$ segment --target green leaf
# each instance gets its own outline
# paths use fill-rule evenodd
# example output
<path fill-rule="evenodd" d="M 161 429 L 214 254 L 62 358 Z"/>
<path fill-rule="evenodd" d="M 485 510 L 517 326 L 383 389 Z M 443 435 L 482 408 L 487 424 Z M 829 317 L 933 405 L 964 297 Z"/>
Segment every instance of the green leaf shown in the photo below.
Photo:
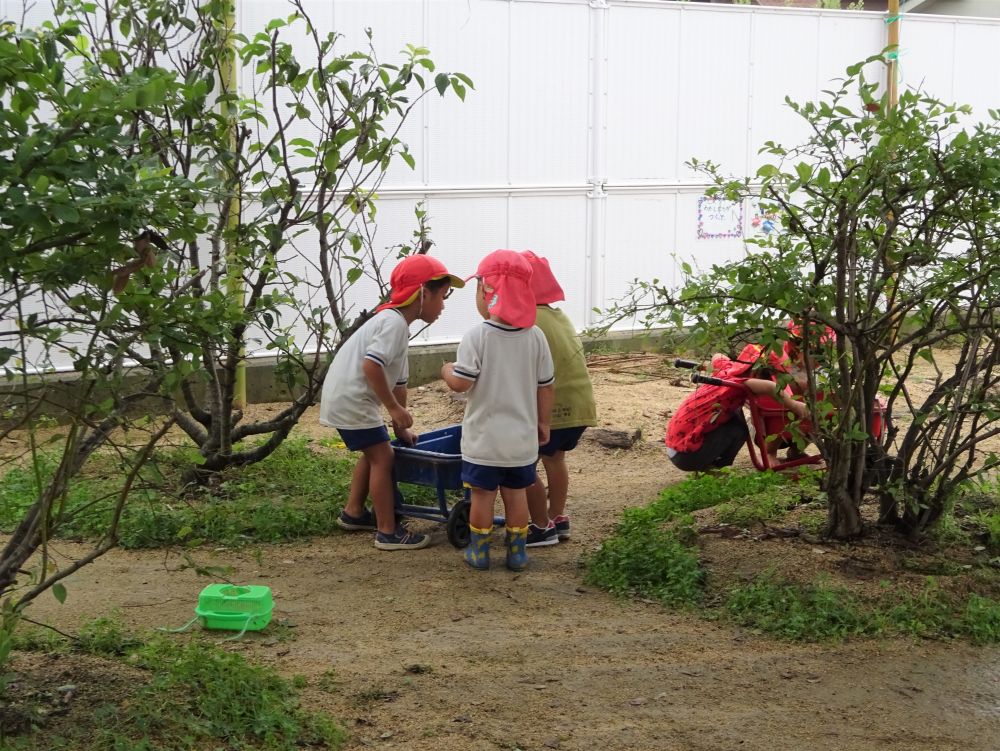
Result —
<path fill-rule="evenodd" d="M 62 222 L 69 223 L 74 223 L 80 220 L 79 213 L 75 207 L 69 204 L 59 203 L 51 205 L 51 211 L 55 218 Z"/>
<path fill-rule="evenodd" d="M 448 74 L 444 73 L 441 73 L 435 76 L 435 85 L 439 95 L 444 95 L 450 84 L 450 80 Z"/>
<path fill-rule="evenodd" d="M 363 270 L 357 267 L 353 267 L 347 271 L 346 275 L 348 283 L 352 284 L 356 282 L 361 278 L 363 274 Z"/>
<path fill-rule="evenodd" d="M 59 603 L 62 604 L 66 601 L 67 593 L 65 586 L 61 582 L 57 582 L 52 585 L 52 590 L 53 594 Z"/>
<path fill-rule="evenodd" d="M 413 157 L 410 153 L 406 151 L 400 152 L 400 157 L 408 164 L 411 169 L 415 169 L 415 161 Z"/>

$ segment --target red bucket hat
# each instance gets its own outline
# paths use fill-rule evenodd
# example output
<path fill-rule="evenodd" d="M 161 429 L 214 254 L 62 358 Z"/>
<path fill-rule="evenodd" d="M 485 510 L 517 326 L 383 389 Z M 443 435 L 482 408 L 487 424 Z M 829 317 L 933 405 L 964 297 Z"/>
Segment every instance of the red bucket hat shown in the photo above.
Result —
<path fill-rule="evenodd" d="M 716 377 L 727 378 L 736 378 L 745 376 L 756 366 L 764 351 L 760 345 L 751 343 L 746 345 L 735 360 L 727 360 L 721 363 L 719 367 L 714 367 L 712 375 Z"/>
<path fill-rule="evenodd" d="M 532 250 L 525 250 L 521 254 L 529 263 L 532 269 L 531 288 L 536 305 L 545 305 L 560 301 L 565 300 L 565 294 L 552 272 L 548 260 L 537 255 Z"/>
<path fill-rule="evenodd" d="M 535 324 L 536 312 L 535 298 L 531 290 L 532 266 L 518 251 L 502 249 L 492 252 L 482 259 L 475 274 L 467 278 L 479 277 L 487 289 L 487 305 L 489 312 L 517 327 L 527 328 Z"/>
<path fill-rule="evenodd" d="M 390 279 L 391 293 L 388 301 L 378 306 L 375 311 L 405 306 L 413 302 L 424 284 L 433 280 L 449 277 L 452 287 L 459 288 L 464 287 L 466 281 L 449 273 L 441 261 L 429 255 L 418 254 L 408 256 L 402 259 L 393 270 Z"/>
<path fill-rule="evenodd" d="M 821 333 L 817 325 L 812 325 L 810 333 L 811 343 L 814 348 L 834 344 L 837 340 L 836 332 L 828 326 L 824 326 Z M 801 325 L 795 321 L 789 321 L 786 325 L 789 337 L 801 341 L 803 338 L 803 330 Z M 792 350 L 801 350 L 801 345 L 797 346 L 786 340 L 782 347 L 782 360 L 791 361 L 795 354 Z"/>

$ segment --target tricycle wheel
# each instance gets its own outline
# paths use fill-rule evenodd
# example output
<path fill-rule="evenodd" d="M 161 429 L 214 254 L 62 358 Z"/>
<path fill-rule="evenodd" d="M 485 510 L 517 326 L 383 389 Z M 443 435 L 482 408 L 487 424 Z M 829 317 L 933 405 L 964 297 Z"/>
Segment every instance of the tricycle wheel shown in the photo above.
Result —
<path fill-rule="evenodd" d="M 469 523 L 469 515 L 471 503 L 469 499 L 462 499 L 454 504 L 449 513 L 447 524 L 447 536 L 452 545 L 457 548 L 465 548 L 469 543 L 470 534 Z"/>

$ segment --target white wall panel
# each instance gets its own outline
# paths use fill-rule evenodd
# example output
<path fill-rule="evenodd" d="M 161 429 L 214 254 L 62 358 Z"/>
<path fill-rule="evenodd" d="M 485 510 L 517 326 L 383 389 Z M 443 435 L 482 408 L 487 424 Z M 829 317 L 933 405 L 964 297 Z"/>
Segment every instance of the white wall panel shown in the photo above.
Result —
<path fill-rule="evenodd" d="M 766 141 L 787 144 L 798 143 L 809 134 L 808 124 L 785 103 L 786 96 L 799 103 L 815 98 L 818 62 L 815 52 L 820 17 L 814 14 L 808 15 L 772 13 L 754 15 L 752 26 L 753 35 L 750 61 L 751 69 L 749 153 L 748 174 L 755 175 L 759 166 L 772 160 L 768 155 L 757 153 Z M 775 55 L 775 40 L 781 40 L 782 55 Z"/>
<path fill-rule="evenodd" d="M 698 238 L 698 201 L 705 180 L 682 165 L 691 158 L 710 159 L 734 175 L 753 174 L 765 158 L 756 153 L 766 139 L 794 145 L 807 131 L 783 100 L 814 101 L 852 64 L 882 51 L 886 40 L 885 14 L 728 6 L 649 0 L 424 0 L 303 0 L 319 33 L 341 32 L 340 51 L 367 47 L 365 28 L 372 27 L 377 57 L 393 63 L 406 43 L 428 47 L 439 71 L 462 71 L 476 82 L 463 104 L 451 92 L 443 99 L 433 92 L 416 108 L 400 135 L 418 162 L 415 172 L 398 162 L 382 186 L 374 245 L 379 251 L 412 239 L 414 203 L 425 198 L 436 254 L 455 274 L 472 275 L 481 256 L 496 248 L 532 249 L 548 257 L 568 296 L 564 308 L 577 325 L 587 325 L 592 306 L 604 307 L 625 292 L 633 278 L 678 283 L 677 263 L 686 261 L 699 268 L 742 257 L 742 240 Z M 1000 21 L 906 16 L 901 27 L 901 81 L 942 98 L 973 105 L 976 120 L 1000 102 L 1000 70 L 994 60 L 1000 44 Z M 417 342 L 455 341 L 478 319 L 471 290 L 456 291 L 439 322 L 418 337 Z M 252 37 L 274 16 L 287 16 L 292 9 L 278 0 L 239 0 L 238 30 Z M 317 238 L 307 233 L 286 253 L 285 268 L 308 279 L 316 279 Z M 376 286 L 367 279 L 352 288 L 350 301 L 359 309 L 375 304 Z M 36 25 L 52 14 L 47 0 L 31 5 L 27 24 Z M 19 20 L 25 3 L 20 0 L 0 0 L 2 15 Z M 866 71 L 872 81 L 883 81 L 885 68 L 874 62 Z M 305 54 L 304 27 L 289 35 Z M 252 77 L 244 70 L 240 83 L 251 91 Z M 750 208 L 746 206 L 743 231 L 749 232 Z"/>
<path fill-rule="evenodd" d="M 683 163 L 693 158 L 710 159 L 727 171 L 742 172 L 747 165 L 747 99 L 749 92 L 748 60 L 750 45 L 751 12 L 729 12 L 712 8 L 705 12 L 693 12 L 685 5 L 681 14 L 680 65 L 676 72 L 680 79 L 678 159 Z M 682 167 L 681 175 L 690 178 L 697 177 L 688 167 Z"/>
<path fill-rule="evenodd" d="M 435 244 L 432 252 L 445 263 L 450 272 L 463 278 L 474 274 L 480 259 L 493 249 L 509 247 L 508 232 L 508 198 L 502 195 L 479 197 L 432 197 L 427 203 Z M 416 341 L 430 342 L 457 341 L 466 330 L 480 320 L 474 301 L 474 285 L 468 285 L 463 289 L 457 290 L 449 300 L 441 318 Z"/>
<path fill-rule="evenodd" d="M 583 194 L 572 196 L 517 196 L 510 199 L 510 220 L 509 247 L 518 251 L 529 249 L 548 259 L 553 272 L 565 292 L 567 301 L 557 304 L 580 329 L 587 325 L 589 276 L 586 262 L 587 234 L 587 198 Z"/>
<path fill-rule="evenodd" d="M 1000 50 L 1000 22 L 956 22 L 953 68 L 953 98 L 957 104 L 970 104 L 974 109 L 975 119 L 979 120 L 987 118 L 987 108 L 1000 108 L 1000 68 L 997 64 L 997 55 Z"/>
<path fill-rule="evenodd" d="M 510 115 L 508 124 L 510 136 L 510 181 L 515 184 L 580 183 L 587 179 L 588 137 L 589 40 L 589 7 L 585 4 L 515 2 L 511 6 L 510 44 L 511 48 Z"/>
<path fill-rule="evenodd" d="M 461 185 L 473 181 L 487 185 L 506 185 L 508 181 L 508 162 L 510 138 L 508 123 L 510 108 L 509 98 L 511 42 L 509 34 L 509 3 L 492 1 L 471 3 L 466 0 L 442 0 L 428 4 L 429 44 L 438 71 L 458 71 L 470 76 L 476 89 L 468 91 L 464 103 L 451 93 L 443 99 L 432 93 L 428 102 L 429 155 L 426 167 L 429 183 L 439 185 Z"/>
<path fill-rule="evenodd" d="M 676 193 L 660 194 L 610 194 L 606 200 L 605 252 L 601 262 L 603 282 L 603 298 L 594 301 L 594 305 L 604 308 L 627 292 L 633 280 L 637 278 L 651 282 L 654 278 L 671 285 L 676 281 L 676 265 L 673 255 L 677 246 L 675 231 L 677 223 Z"/>
<path fill-rule="evenodd" d="M 678 159 L 680 108 L 679 92 L 681 79 L 688 64 L 682 62 L 680 41 L 681 13 L 645 6 L 622 7 L 614 5 L 609 12 L 607 64 L 608 69 L 607 104 L 607 133 L 602 135 L 607 141 L 607 177 L 610 182 L 654 180 L 676 180 L 680 174 L 682 161 Z"/>
<path fill-rule="evenodd" d="M 901 39 L 899 63 L 900 76 L 899 81 L 901 90 L 908 88 L 916 89 L 947 102 L 953 101 L 953 87 L 955 52 L 955 23 L 941 23 L 938 19 L 931 23 L 923 23 L 908 17 L 900 29 Z M 912 52 L 919 49 L 934 50 L 934 55 L 917 55 Z"/>
<path fill-rule="evenodd" d="M 816 28 L 817 32 L 816 49 L 814 55 L 817 66 L 817 77 L 813 99 L 819 97 L 822 90 L 831 89 L 830 80 L 845 78 L 848 66 L 880 53 L 886 45 L 887 37 L 883 13 L 852 13 L 830 12 L 820 14 L 820 21 Z M 865 67 L 865 73 L 870 81 L 885 81 L 884 67 L 878 62 Z M 778 58 L 783 55 L 781 45 L 775 45 L 773 53 Z M 800 61 L 789 60 L 791 66 Z"/>

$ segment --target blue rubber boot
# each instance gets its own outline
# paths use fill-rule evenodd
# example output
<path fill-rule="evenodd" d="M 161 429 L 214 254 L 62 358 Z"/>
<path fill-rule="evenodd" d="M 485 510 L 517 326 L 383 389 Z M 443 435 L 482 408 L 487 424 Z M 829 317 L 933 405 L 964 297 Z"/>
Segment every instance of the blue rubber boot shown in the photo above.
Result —
<path fill-rule="evenodd" d="M 490 551 L 489 547 L 492 528 L 480 529 L 470 525 L 470 542 L 463 550 L 463 556 L 466 563 L 471 567 L 478 570 L 488 570 L 490 566 Z"/>
<path fill-rule="evenodd" d="M 506 543 L 507 551 L 506 564 L 507 568 L 513 571 L 522 571 L 526 569 L 528 565 L 528 556 L 526 550 L 528 527 L 507 527 L 506 532 Z"/>

